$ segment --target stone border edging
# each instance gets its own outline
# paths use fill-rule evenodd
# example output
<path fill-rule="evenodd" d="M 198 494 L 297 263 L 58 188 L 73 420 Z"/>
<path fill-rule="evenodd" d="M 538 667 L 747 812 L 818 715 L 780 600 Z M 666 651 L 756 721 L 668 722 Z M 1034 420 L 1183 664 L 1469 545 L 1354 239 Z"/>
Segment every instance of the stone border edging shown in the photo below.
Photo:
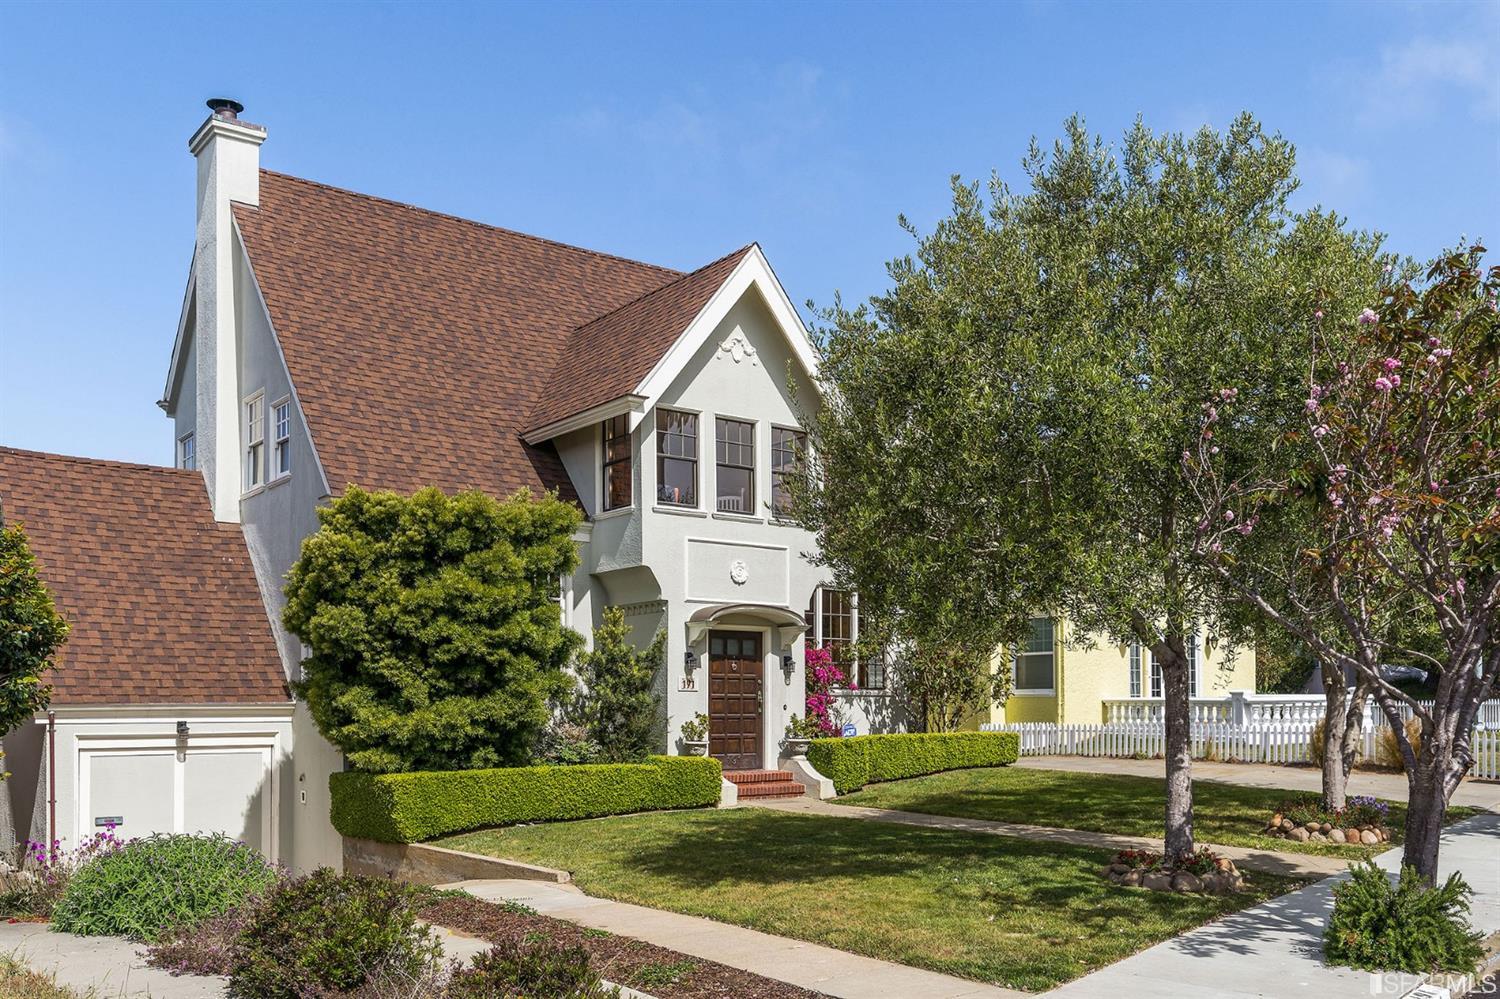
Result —
<path fill-rule="evenodd" d="M 417 884 L 436 885 L 468 880 L 518 879 L 564 884 L 571 881 L 571 875 L 566 871 L 425 844 L 397 844 L 343 837 L 343 867 L 345 873 L 396 879 Z"/>

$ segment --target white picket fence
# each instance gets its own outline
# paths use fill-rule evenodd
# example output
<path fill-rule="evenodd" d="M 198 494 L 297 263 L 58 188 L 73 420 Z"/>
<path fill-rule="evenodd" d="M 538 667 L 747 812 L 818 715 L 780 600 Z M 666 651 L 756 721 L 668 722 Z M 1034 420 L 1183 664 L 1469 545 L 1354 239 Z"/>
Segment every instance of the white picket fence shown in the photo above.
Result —
<path fill-rule="evenodd" d="M 1161 719 L 1068 725 L 1040 722 L 1010 724 L 984 723 L 984 731 L 1010 731 L 1019 734 L 1021 755 L 1077 755 L 1089 757 L 1157 757 L 1165 754 L 1165 725 Z M 1194 758 L 1257 763 L 1285 764 L 1308 761 L 1310 741 L 1315 724 L 1301 721 L 1279 721 L 1240 723 L 1220 720 L 1191 723 L 1192 750 Z M 1472 746 L 1476 760 L 1471 776 L 1500 779 L 1500 726 L 1476 726 Z M 1377 724 L 1367 726 L 1362 734 L 1361 754 L 1367 761 L 1376 759 L 1378 741 L 1387 724 L 1382 716 Z"/>

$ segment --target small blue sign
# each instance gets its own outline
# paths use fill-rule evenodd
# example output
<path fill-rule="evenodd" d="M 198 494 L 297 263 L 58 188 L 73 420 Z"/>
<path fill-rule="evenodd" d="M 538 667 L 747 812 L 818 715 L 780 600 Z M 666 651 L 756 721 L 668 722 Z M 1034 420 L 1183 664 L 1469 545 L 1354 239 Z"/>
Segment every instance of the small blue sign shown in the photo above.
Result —
<path fill-rule="evenodd" d="M 842 725 L 841 736 L 845 738 L 855 737 L 857 734 L 857 729 L 854 723 L 846 723 Z"/>

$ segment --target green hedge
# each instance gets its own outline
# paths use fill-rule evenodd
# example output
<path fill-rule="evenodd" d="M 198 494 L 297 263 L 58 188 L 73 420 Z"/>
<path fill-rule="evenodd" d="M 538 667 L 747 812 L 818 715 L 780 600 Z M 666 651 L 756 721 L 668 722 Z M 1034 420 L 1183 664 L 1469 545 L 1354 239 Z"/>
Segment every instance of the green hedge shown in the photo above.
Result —
<path fill-rule="evenodd" d="M 472 829 L 523 822 L 576 819 L 651 810 L 711 806 L 720 800 L 721 764 L 712 758 L 652 756 L 644 763 L 522 767 L 501 769 L 373 774 L 354 772 L 335 773 L 330 777 L 332 823 L 345 836 L 391 842 L 417 842 Z"/>
<path fill-rule="evenodd" d="M 870 783 L 908 778 L 947 770 L 1008 765 L 1015 762 L 1019 755 L 1019 736 L 1014 732 L 960 732 L 875 735 L 812 740 L 807 754 L 809 762 L 821 773 L 830 779 L 839 793 L 848 793 Z"/>

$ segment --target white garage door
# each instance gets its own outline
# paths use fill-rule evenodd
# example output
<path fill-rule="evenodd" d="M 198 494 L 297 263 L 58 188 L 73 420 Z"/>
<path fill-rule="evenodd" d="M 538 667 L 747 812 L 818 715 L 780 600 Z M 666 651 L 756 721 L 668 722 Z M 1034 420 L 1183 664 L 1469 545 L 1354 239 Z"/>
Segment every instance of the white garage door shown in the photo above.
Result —
<path fill-rule="evenodd" d="M 172 741 L 152 738 L 79 742 L 80 801 L 77 843 L 114 821 L 118 825 L 117 834 L 127 838 L 174 832 L 217 832 L 239 839 L 276 860 L 273 838 L 272 766 L 274 745 L 217 736 L 210 742 L 180 747 Z"/>

